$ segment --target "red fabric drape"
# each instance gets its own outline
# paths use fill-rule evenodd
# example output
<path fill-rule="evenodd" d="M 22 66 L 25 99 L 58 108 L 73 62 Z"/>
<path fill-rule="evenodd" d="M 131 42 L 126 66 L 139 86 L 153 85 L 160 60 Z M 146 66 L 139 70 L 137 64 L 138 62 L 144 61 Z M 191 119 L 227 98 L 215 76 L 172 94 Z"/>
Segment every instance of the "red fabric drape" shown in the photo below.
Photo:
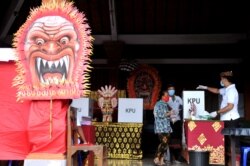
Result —
<path fill-rule="evenodd" d="M 51 104 L 49 100 L 43 101 L 38 100 L 34 101 L 25 101 L 21 103 L 16 101 L 16 88 L 12 87 L 12 80 L 16 75 L 14 62 L 0 62 L 0 114 L 0 160 L 22 160 L 26 158 L 26 156 L 32 153 L 43 153 L 62 154 L 66 152 L 66 114 L 68 106 L 68 100 L 54 100 Z"/>
<path fill-rule="evenodd" d="M 51 104 L 49 100 L 45 100 L 47 101 L 32 101 L 31 105 L 30 110 L 28 125 L 28 130 L 29 142 L 31 145 L 31 149 L 30 153 L 46 153 L 61 154 L 66 152 L 66 114 L 68 106 L 68 102 L 65 100 L 53 100 L 52 105 L 52 110 L 50 110 L 50 104 Z M 52 112 L 52 120 L 50 123 L 50 115 Z M 52 126 L 52 128 L 50 131 L 50 126 Z"/>
<path fill-rule="evenodd" d="M 0 85 L 0 160 L 15 159 L 22 159 L 26 156 L 30 149 L 28 141 L 28 137 L 26 127 L 27 129 L 28 116 L 29 112 L 30 102 L 28 101 L 21 103 L 16 101 L 16 88 L 12 87 L 12 81 L 16 74 L 15 70 L 16 66 L 15 66 L 14 62 L 0 62 L 0 80 L 1 78 Z"/>

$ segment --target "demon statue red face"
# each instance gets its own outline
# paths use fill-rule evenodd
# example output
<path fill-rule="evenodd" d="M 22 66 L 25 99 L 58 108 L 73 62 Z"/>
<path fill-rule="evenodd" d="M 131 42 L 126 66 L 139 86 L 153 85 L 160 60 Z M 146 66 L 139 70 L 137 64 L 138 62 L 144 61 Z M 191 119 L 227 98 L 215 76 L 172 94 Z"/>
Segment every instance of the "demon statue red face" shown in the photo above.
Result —
<path fill-rule="evenodd" d="M 13 45 L 16 49 L 17 59 L 16 63 L 18 75 L 13 82 L 13 85 L 18 87 L 18 91 L 17 95 L 18 99 L 30 99 L 34 100 L 49 99 L 61 99 L 78 98 L 85 95 L 87 92 L 90 67 L 90 56 L 92 52 L 92 43 L 93 39 L 90 34 L 90 29 L 87 23 L 84 14 L 79 12 L 74 8 L 72 3 L 52 1 L 47 3 L 45 2 L 39 7 L 31 11 L 30 15 L 24 25 L 17 32 L 14 39 Z"/>

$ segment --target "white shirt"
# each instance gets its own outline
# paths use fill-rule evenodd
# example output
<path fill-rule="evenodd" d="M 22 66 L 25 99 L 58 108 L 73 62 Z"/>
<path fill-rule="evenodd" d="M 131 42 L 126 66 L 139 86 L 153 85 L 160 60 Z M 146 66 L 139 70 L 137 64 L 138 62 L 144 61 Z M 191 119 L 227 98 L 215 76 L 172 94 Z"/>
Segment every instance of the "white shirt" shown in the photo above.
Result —
<path fill-rule="evenodd" d="M 238 92 L 235 86 L 235 84 L 232 84 L 226 88 L 221 88 L 219 91 L 219 92 L 222 96 L 222 101 L 220 107 L 220 108 L 224 108 L 229 103 L 233 104 L 234 105 L 233 109 L 227 112 L 223 113 L 221 113 L 220 118 L 220 120 L 224 121 L 225 120 L 234 120 L 240 118 L 240 116 L 238 110 L 238 103 L 239 97 Z"/>
<path fill-rule="evenodd" d="M 174 112 L 174 114 L 170 117 L 173 122 L 178 121 L 176 120 L 181 120 L 179 113 L 182 107 L 183 103 L 182 99 L 180 98 L 182 97 L 176 96 L 175 95 L 175 100 L 171 99 L 173 98 L 171 97 L 168 103 L 169 107 L 170 106 Z"/>

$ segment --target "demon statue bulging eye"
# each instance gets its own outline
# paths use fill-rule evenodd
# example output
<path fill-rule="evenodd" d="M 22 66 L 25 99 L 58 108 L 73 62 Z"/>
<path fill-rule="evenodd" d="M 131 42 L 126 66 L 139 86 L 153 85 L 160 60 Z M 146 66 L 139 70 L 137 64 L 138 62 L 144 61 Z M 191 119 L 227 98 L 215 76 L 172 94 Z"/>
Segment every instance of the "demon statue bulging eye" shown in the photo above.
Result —
<path fill-rule="evenodd" d="M 79 49 L 79 44 L 76 33 L 72 24 L 68 21 L 61 17 L 48 16 L 37 20 L 34 23 L 27 34 L 27 36 L 24 50 L 28 64 L 30 68 L 31 74 L 31 80 L 33 85 L 39 84 L 52 85 L 52 84 L 59 85 L 63 84 L 67 80 L 72 80 L 72 72 L 75 61 L 75 55 L 77 58 L 77 52 Z"/>
<path fill-rule="evenodd" d="M 92 43 L 93 39 L 90 34 L 90 29 L 83 14 L 78 12 L 76 8 L 74 8 L 72 3 L 51 1 L 50 3 L 43 3 L 41 7 L 34 9 L 31 13 L 25 24 L 18 31 L 15 36 L 13 45 L 16 49 L 17 57 L 17 68 L 18 74 L 13 83 L 13 85 L 18 87 L 18 91 L 17 95 L 18 99 L 60 99 L 77 98 L 85 95 L 88 91 L 88 81 L 90 68 L 89 64 L 92 51 Z"/>

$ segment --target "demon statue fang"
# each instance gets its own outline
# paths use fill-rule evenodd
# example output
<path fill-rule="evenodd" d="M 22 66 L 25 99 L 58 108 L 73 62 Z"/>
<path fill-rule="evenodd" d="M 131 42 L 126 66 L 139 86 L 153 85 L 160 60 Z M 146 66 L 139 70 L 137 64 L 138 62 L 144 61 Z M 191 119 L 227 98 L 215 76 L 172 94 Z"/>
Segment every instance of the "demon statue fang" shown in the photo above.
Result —
<path fill-rule="evenodd" d="M 105 122 L 112 122 L 112 116 L 114 108 L 117 106 L 117 89 L 116 91 L 115 87 L 111 87 L 111 85 L 107 86 L 107 84 L 104 89 L 104 87 L 100 87 L 102 88 L 98 90 L 98 92 L 100 96 L 98 100 L 98 105 L 101 109 L 103 117 L 102 121 Z"/>
<path fill-rule="evenodd" d="M 31 10 L 30 14 L 27 20 L 20 28 L 15 35 L 13 46 L 15 48 L 17 58 L 16 62 L 18 74 L 13 81 L 13 86 L 18 86 L 17 99 L 24 99 L 39 100 L 79 98 L 80 96 L 84 96 L 88 93 L 90 64 L 91 61 L 90 56 L 92 53 L 92 43 L 93 39 L 91 33 L 87 20 L 84 14 L 80 12 L 73 6 L 73 2 L 70 2 L 54 0 L 48 0 L 43 2 L 41 6 Z"/>

